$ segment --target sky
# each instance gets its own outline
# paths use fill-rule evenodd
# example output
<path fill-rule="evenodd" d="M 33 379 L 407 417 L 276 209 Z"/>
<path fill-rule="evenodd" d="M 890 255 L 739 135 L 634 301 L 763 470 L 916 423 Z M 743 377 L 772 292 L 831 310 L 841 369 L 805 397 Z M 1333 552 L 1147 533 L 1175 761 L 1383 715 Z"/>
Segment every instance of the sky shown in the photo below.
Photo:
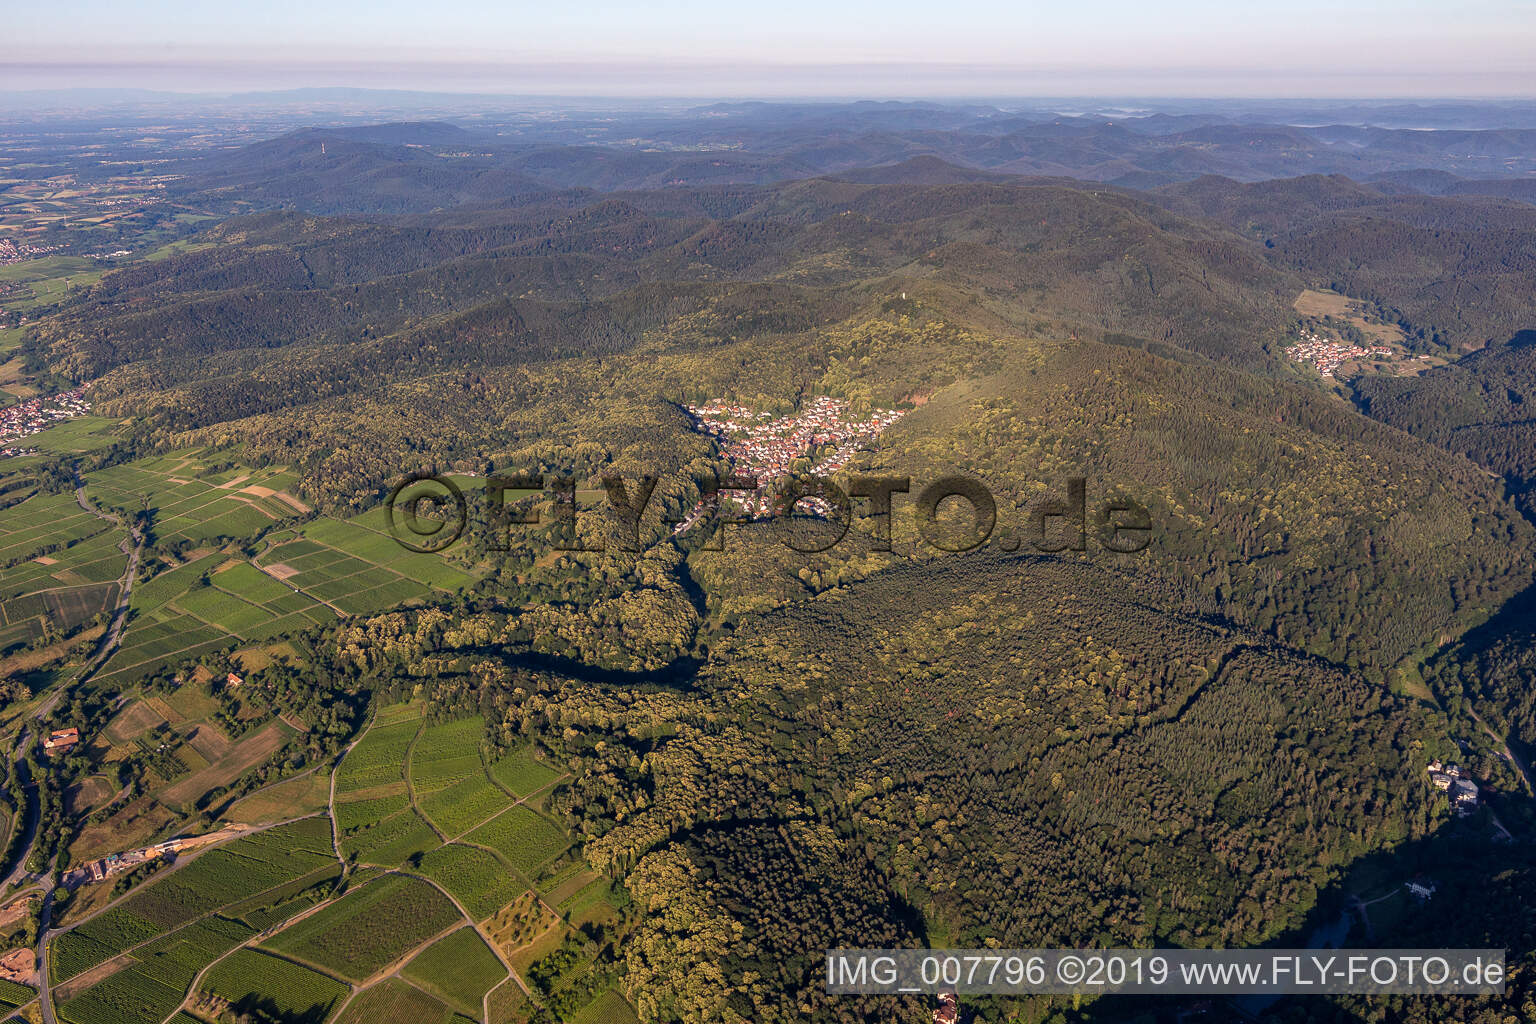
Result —
<path fill-rule="evenodd" d="M 644 3 L 453 0 L 279 0 L 234 4 L 212 0 L 75 0 L 65 3 L 10 3 L 0 44 L 0 90 L 123 87 L 200 91 L 347 86 L 555 95 L 952 97 L 957 96 L 1534 97 L 1536 87 L 1536 0 L 1288 0 L 1204 0 L 1041 2 L 1034 0 L 782 0 L 748 3 L 659 0 Z"/>

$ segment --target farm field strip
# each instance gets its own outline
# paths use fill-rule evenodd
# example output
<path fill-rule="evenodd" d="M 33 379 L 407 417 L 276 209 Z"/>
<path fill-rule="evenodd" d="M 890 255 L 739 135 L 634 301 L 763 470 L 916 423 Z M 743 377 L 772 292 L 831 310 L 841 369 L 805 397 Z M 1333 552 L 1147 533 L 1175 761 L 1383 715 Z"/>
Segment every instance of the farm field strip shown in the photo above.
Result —
<path fill-rule="evenodd" d="M 42 635 L 45 631 L 44 622 L 51 622 L 58 632 L 64 633 L 84 625 L 99 613 L 110 610 L 115 604 L 118 588 L 117 582 L 48 587 L 28 593 L 0 604 L 0 623 L 7 628 L 28 627 L 28 634 Z"/>
<path fill-rule="evenodd" d="M 208 586 L 192 588 L 169 600 L 168 606 L 187 614 L 216 630 L 244 640 L 258 640 L 332 621 L 336 615 L 321 603 L 291 590 L 244 561 L 211 575 Z M 259 581 L 249 588 L 255 592 L 248 596 L 244 591 L 251 578 L 240 571 L 244 569 L 277 589 L 273 591 Z"/>
<path fill-rule="evenodd" d="M 0 1013 L 7 1009 L 14 1009 L 27 1004 L 37 997 L 37 992 L 31 986 L 0 978 Z"/>
<path fill-rule="evenodd" d="M 211 575 L 206 588 L 197 581 L 228 558 L 212 553 L 150 579 L 135 589 L 131 618 L 116 650 L 96 678 L 99 684 L 120 685 L 169 663 L 213 652 L 230 642 L 256 642 L 334 622 L 337 616 L 372 612 L 464 586 L 472 577 L 437 558 L 409 553 L 365 521 L 322 518 L 307 524 L 293 523 L 308 507 L 286 493 L 298 480 L 290 470 L 229 465 L 225 455 L 191 448 L 87 473 L 86 490 L 103 508 L 153 509 L 155 534 L 160 540 L 223 543 L 286 527 L 286 537 L 252 563 L 242 562 Z M 6 593 L 0 595 L 0 649 L 35 642 L 50 626 L 72 629 L 112 606 L 126 559 L 118 547 L 121 533 L 78 506 L 71 494 L 33 494 L 0 512 L 0 562 L 15 560 L 18 571 L 7 575 Z M 287 558 L 299 563 L 275 575 L 264 571 Z M 26 483 L 26 475 L 13 478 L 12 490 Z"/>
<path fill-rule="evenodd" d="M 186 629 L 177 634 L 183 642 L 190 636 L 195 641 L 186 647 L 172 647 L 162 650 L 157 646 L 154 651 L 148 651 L 149 644 L 119 649 L 92 681 L 92 685 L 98 686 L 106 682 L 124 683 L 159 666 L 170 662 L 194 658 L 217 650 L 228 645 L 228 637 L 218 636 L 199 639 L 199 632 L 207 627 L 188 615 L 189 622 Z"/>
<path fill-rule="evenodd" d="M 390 868 L 398 867 L 411 857 L 423 854 L 441 844 L 441 839 L 411 806 L 406 805 L 402 810 L 343 840 L 342 850 L 349 855 L 355 854 L 361 863 Z"/>
<path fill-rule="evenodd" d="M 472 777 L 421 797 L 417 801 L 421 811 L 444 836 L 461 836 L 507 809 L 513 799 L 482 776 L 478 778 Z"/>
<path fill-rule="evenodd" d="M 520 802 L 508 811 L 482 824 L 466 836 L 466 841 L 494 851 L 520 872 L 530 878 L 537 877 L 537 871 L 571 846 L 570 837 L 554 823 Z"/>
<path fill-rule="evenodd" d="M 419 710 L 415 717 L 386 721 L 383 712 L 363 736 L 352 747 L 342 761 L 337 776 L 337 796 L 348 792 L 365 790 L 386 782 L 404 782 L 406 758 L 412 743 L 423 726 Z"/>
<path fill-rule="evenodd" d="M 197 988 L 235 1004 L 252 997 L 270 1002 L 279 1013 L 297 1020 L 323 1020 L 352 993 L 351 985 L 259 948 L 240 948 L 205 972 Z"/>
<path fill-rule="evenodd" d="M 357 857 L 360 862 L 396 867 L 414 854 L 423 853 L 439 843 L 437 837 L 411 806 L 405 777 L 409 751 L 423 725 L 423 708 L 410 705 L 397 705 L 379 709 L 368 729 L 348 750 L 335 771 L 332 806 L 338 844 L 344 854 Z"/>
<path fill-rule="evenodd" d="M 121 578 L 126 567 L 126 558 L 119 546 L 123 533 L 108 527 L 100 532 L 49 555 L 17 563 L 4 570 L 4 582 L 0 584 L 0 600 L 49 589 L 60 589 L 92 583 L 116 582 Z"/>
<path fill-rule="evenodd" d="M 524 803 L 564 776 L 522 747 L 487 765 L 481 753 L 484 720 L 478 717 L 428 724 L 419 704 L 383 707 L 336 764 L 329 812 L 266 829 L 212 849 L 144 885 L 52 940 L 55 979 L 81 976 L 117 956 L 119 968 L 71 995 L 58 1009 L 62 1024 L 159 1024 L 198 994 L 267 1000 L 289 1012 L 322 1012 L 339 1020 L 386 1024 L 397 1014 L 402 1024 L 462 1024 L 481 1019 L 490 991 L 518 977 L 475 925 L 522 900 L 538 914 L 554 914 L 526 880 L 570 845 L 565 832 Z M 171 708 L 172 696 L 126 704 L 106 728 L 123 743 L 164 722 L 191 722 L 206 708 Z M 386 871 L 338 897 L 325 895 L 341 873 L 332 844 L 332 822 L 342 846 L 398 864 L 415 853 L 412 872 Z M 424 808 L 463 839 L 443 844 L 414 806 L 417 772 L 430 787 L 418 795 Z M 196 770 L 218 771 L 259 731 L 230 746 L 211 748 Z M 175 749 L 178 757 L 199 758 L 189 740 Z M 570 887 L 583 892 L 591 886 L 583 875 Z M 224 572 L 259 572 L 246 562 Z"/>
<path fill-rule="evenodd" d="M 425 726 L 409 752 L 407 776 L 412 803 L 443 838 L 463 835 L 507 810 L 514 801 L 505 791 L 490 782 L 480 751 L 484 727 L 484 718 L 476 716 Z"/>
<path fill-rule="evenodd" d="M 60 1007 L 60 1016 L 73 1024 L 158 1024 L 179 1006 L 188 988 L 201 970 L 256 934 L 248 925 L 215 916 L 192 923 L 144 945 L 132 958 L 134 962 L 73 997 Z"/>
<path fill-rule="evenodd" d="M 436 591 L 450 592 L 470 583 L 471 575 L 436 556 L 409 552 L 368 520 L 380 514 L 376 510 L 347 520 L 322 517 L 300 529 L 296 538 L 275 545 L 260 557 L 263 566 L 283 565 L 296 572 L 285 581 L 320 599 L 335 603 L 352 613 L 376 609 Z"/>
<path fill-rule="evenodd" d="M 105 961 L 149 943 L 169 929 L 180 927 L 232 905 L 253 899 L 335 862 L 328 821 L 321 815 L 256 831 L 204 851 L 161 874 L 97 914 L 51 938 L 50 973 L 54 982 L 65 981 Z"/>
<path fill-rule="evenodd" d="M 424 854 L 417 870 L 443 887 L 466 909 L 477 923 L 491 917 L 502 907 L 513 901 L 526 887 L 495 854 L 479 847 L 456 843 L 449 843 Z"/>
<path fill-rule="evenodd" d="M 440 1000 L 399 977 L 391 976 L 358 992 L 335 1020 L 335 1024 L 447 1024 L 451 1020 L 456 1024 L 464 1019 Z"/>
<path fill-rule="evenodd" d="M 294 508 L 273 498 L 243 493 L 225 484 L 229 471 L 210 472 L 208 466 L 198 462 L 194 451 L 173 462 L 169 456 L 112 467 L 92 473 L 87 481 L 87 490 L 105 504 L 123 508 L 152 507 L 155 511 L 155 530 L 162 537 L 197 542 L 227 538 L 244 538 L 296 516 Z M 243 484 L 275 491 L 292 482 L 290 473 L 267 469 L 245 471 Z"/>
<path fill-rule="evenodd" d="M 509 976 L 509 971 L 474 927 L 463 927 L 438 940 L 410 960 L 400 971 L 401 977 L 468 1016 L 480 1017 L 485 994 Z"/>
<path fill-rule="evenodd" d="M 519 797 L 526 798 L 544 789 L 562 776 L 563 772 L 536 759 L 529 747 L 519 747 L 506 753 L 488 766 L 491 779 Z"/>
<path fill-rule="evenodd" d="M 293 555 L 288 542 L 274 547 L 263 553 L 258 563 L 265 568 L 282 565 L 293 571 L 283 581 L 313 600 L 339 608 L 346 614 L 360 614 L 384 609 L 414 598 L 424 597 L 432 592 L 432 588 L 392 569 L 366 560 L 344 551 L 329 548 L 318 554 Z"/>
<path fill-rule="evenodd" d="M 308 917 L 265 941 L 261 947 L 290 957 L 356 983 L 362 982 L 464 919 L 452 902 L 428 882 L 403 874 L 391 873 L 369 881 Z"/>

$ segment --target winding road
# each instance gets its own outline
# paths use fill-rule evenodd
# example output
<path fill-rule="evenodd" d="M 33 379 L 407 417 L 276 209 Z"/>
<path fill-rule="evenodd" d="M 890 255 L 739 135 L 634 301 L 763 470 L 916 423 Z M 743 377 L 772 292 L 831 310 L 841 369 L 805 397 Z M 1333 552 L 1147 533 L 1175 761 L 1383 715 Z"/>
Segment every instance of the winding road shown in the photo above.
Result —
<path fill-rule="evenodd" d="M 26 753 L 30 744 L 30 735 L 27 726 L 22 726 L 13 754 L 26 802 L 20 827 L 24 830 L 23 837 L 19 844 L 15 867 L 0 885 L 0 890 L 9 895 L 13 887 L 20 887 L 27 881 L 30 873 L 26 868 L 26 863 L 40 823 L 41 806 L 36 781 L 29 776 L 26 761 Z"/>
<path fill-rule="evenodd" d="M 1536 797 L 1536 780 L 1529 767 L 1511 747 L 1506 737 L 1499 734 L 1473 709 L 1469 707 L 1468 712 L 1473 719 L 1498 746 L 1507 762 L 1511 765 L 1524 782 L 1529 792 Z"/>
<path fill-rule="evenodd" d="M 59 685 L 51 696 L 36 708 L 35 717 L 40 721 L 46 718 L 72 686 L 87 679 L 107 661 L 118 646 L 126 623 L 132 589 L 136 578 L 145 538 L 138 526 L 123 522 L 120 516 L 98 509 L 86 495 L 84 483 L 75 467 L 75 499 L 82 509 L 127 531 L 128 535 L 118 545 L 127 558 L 126 570 L 120 582 L 118 600 L 108 628 L 99 640 L 94 652 L 69 680 Z M 37 956 L 39 1007 L 44 1024 L 58 1024 L 53 1008 L 48 959 L 48 943 L 50 935 L 54 865 L 50 864 L 45 880 L 44 897 L 39 919 Z M 19 853 L 18 872 L 24 866 L 36 839 L 35 823 L 25 849 Z M 18 750 L 25 751 L 26 732 L 24 728 Z"/>
<path fill-rule="evenodd" d="M 145 540 L 138 525 L 124 524 L 117 515 L 98 509 L 86 495 L 84 483 L 76 470 L 76 482 L 75 497 L 78 505 L 84 510 L 121 528 L 126 526 L 129 535 L 118 546 L 127 557 L 127 568 L 121 580 L 119 596 L 109 627 L 98 642 L 97 649 L 77 673 L 73 682 L 83 681 L 105 663 L 117 646 L 126 623 L 131 594 Z M 61 687 L 55 696 L 39 710 L 39 717 L 45 716 L 67 687 Z"/>

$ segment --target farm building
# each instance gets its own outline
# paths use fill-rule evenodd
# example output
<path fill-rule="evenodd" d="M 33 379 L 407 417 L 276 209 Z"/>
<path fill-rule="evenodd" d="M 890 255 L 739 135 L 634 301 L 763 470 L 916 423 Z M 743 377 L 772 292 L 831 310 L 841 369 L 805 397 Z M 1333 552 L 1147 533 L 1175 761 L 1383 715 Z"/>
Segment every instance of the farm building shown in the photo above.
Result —
<path fill-rule="evenodd" d="M 72 727 L 67 729 L 55 730 L 44 741 L 44 753 L 50 756 L 67 751 L 75 746 L 80 741 L 79 728 Z"/>

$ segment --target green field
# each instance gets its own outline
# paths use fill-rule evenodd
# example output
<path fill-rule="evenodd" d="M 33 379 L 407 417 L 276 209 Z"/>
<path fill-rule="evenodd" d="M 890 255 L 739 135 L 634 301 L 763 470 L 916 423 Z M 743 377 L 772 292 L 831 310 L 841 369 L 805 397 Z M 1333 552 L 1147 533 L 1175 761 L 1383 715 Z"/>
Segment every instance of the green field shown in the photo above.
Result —
<path fill-rule="evenodd" d="M 180 657 L 190 658 L 226 645 L 230 640 L 227 636 L 201 620 L 176 610 L 171 601 L 191 588 L 204 572 L 209 572 L 226 559 L 215 552 L 135 585 L 129 604 L 131 615 L 119 648 L 95 679 L 96 684 L 121 685 L 136 675 L 148 673 L 160 665 Z"/>
<path fill-rule="evenodd" d="M 467 832 L 509 806 L 511 799 L 504 791 L 481 776 L 467 779 L 442 789 L 417 797 L 421 810 L 440 832 L 451 838 Z"/>
<path fill-rule="evenodd" d="M 264 946 L 352 981 L 363 981 L 462 918 L 451 902 L 430 884 L 403 875 L 387 875 L 366 884 L 265 942 Z"/>
<path fill-rule="evenodd" d="M 417 703 L 400 703 L 381 707 L 377 709 L 374 720 L 376 725 L 382 726 L 396 724 L 403 721 L 412 720 L 420 720 L 424 713 L 425 709 L 424 705 Z"/>
<path fill-rule="evenodd" d="M 261 640 L 335 620 L 335 613 L 318 602 L 287 587 L 246 562 L 237 562 L 211 576 L 208 586 L 196 585 L 171 600 L 172 607 L 230 635 L 249 641 Z"/>
<path fill-rule="evenodd" d="M 59 1017 L 70 1024 L 157 1024 L 176 1010 L 184 995 L 183 991 L 171 988 L 132 967 L 121 971 L 59 1007 Z"/>
<path fill-rule="evenodd" d="M 131 625 L 120 646 L 103 669 L 92 681 L 97 686 L 123 685 L 136 676 L 146 674 L 165 664 L 191 658 L 219 649 L 229 644 L 230 638 L 191 616 L 172 612 L 134 621 Z"/>
<path fill-rule="evenodd" d="M 380 511 L 344 520 L 310 516 L 291 492 L 298 479 L 290 470 L 245 466 L 223 453 L 190 448 L 88 472 L 86 493 L 103 510 L 150 511 L 153 543 L 208 547 L 269 537 L 269 546 L 254 563 L 213 553 L 135 586 L 130 623 L 119 647 L 95 681 L 118 688 L 164 667 L 234 644 L 259 642 L 328 624 L 341 615 L 369 613 L 461 588 L 472 576 L 440 557 L 407 552 L 385 533 Z M 6 566 L 0 590 L 0 653 L 82 625 L 113 606 L 126 559 L 118 547 L 126 531 L 80 508 L 72 494 L 38 494 L 33 462 L 13 464 L 0 480 L 0 518 L 0 566 Z M 78 451 L 109 442 L 112 420 L 84 416 L 36 436 L 55 451 Z"/>
<path fill-rule="evenodd" d="M 442 555 L 411 552 L 401 547 L 390 534 L 386 511 L 382 505 L 345 520 L 350 529 L 343 532 L 326 532 L 326 521 L 321 521 L 305 531 L 307 536 L 382 565 L 439 589 L 454 591 L 470 582 L 470 575 Z"/>
<path fill-rule="evenodd" d="M 93 261 L 82 257 L 58 255 L 52 255 L 8 265 L 0 265 L 0 282 L 25 286 L 21 292 L 11 294 L 0 304 L 7 308 L 24 310 L 57 302 L 73 288 L 83 288 L 100 280 L 104 270 L 96 267 Z"/>
<path fill-rule="evenodd" d="M 439 835 L 449 839 L 463 835 L 469 843 L 484 845 L 530 876 L 569 845 L 569 840 L 557 826 L 526 808 L 513 808 L 507 789 L 535 792 L 559 776 L 552 768 L 535 760 L 529 750 L 516 751 L 492 765 L 490 774 L 506 781 L 506 789 L 491 782 L 480 753 L 485 721 L 478 716 L 424 726 L 418 709 L 405 706 L 381 709 L 377 722 L 344 758 L 337 776 L 336 818 L 346 852 L 364 862 L 396 867 L 414 854 L 425 854 L 422 870 L 434 876 L 480 917 L 488 916 L 516 894 L 515 888 L 488 885 L 464 872 L 469 861 L 483 861 L 476 870 L 505 876 L 508 868 L 493 855 L 459 846 L 440 850 Z"/>
<path fill-rule="evenodd" d="M 356 835 L 343 841 L 343 852 L 350 856 L 355 854 L 361 863 L 396 867 L 415 855 L 422 854 L 440 845 L 441 841 L 415 810 L 405 806 L 402 811 L 384 819 Z"/>
<path fill-rule="evenodd" d="M 439 940 L 411 960 L 402 970 L 402 976 L 466 1014 L 480 1017 L 484 994 L 508 976 L 506 968 L 473 928 L 465 927 Z"/>
<path fill-rule="evenodd" d="M 349 614 L 360 614 L 384 609 L 417 598 L 425 597 L 430 591 L 429 587 L 385 568 L 355 557 L 343 551 L 328 548 L 316 554 L 295 555 L 295 547 L 291 543 L 277 547 L 262 558 L 262 566 L 283 566 L 292 571 L 286 581 L 317 600 L 324 601 Z"/>
<path fill-rule="evenodd" d="M 240 467 L 225 470 L 223 457 L 191 451 L 153 457 L 94 471 L 87 476 L 87 493 L 100 504 L 135 511 L 145 507 L 151 511 L 154 534 L 162 540 L 184 540 L 200 543 L 224 539 L 246 539 L 297 517 L 297 508 L 280 499 L 257 490 L 281 491 L 295 482 L 293 475 L 283 470 Z"/>
<path fill-rule="evenodd" d="M 576 1013 L 571 1020 L 571 1024 L 638 1024 L 638 1017 L 633 1009 L 620 993 L 610 989 L 600 994 L 594 1001 Z"/>
<path fill-rule="evenodd" d="M 422 857 L 419 871 L 439 884 L 450 893 L 480 922 L 489 917 L 524 891 L 524 885 L 489 851 L 458 843 L 451 843 L 428 852 Z"/>
<path fill-rule="evenodd" d="M 494 849 L 516 868 L 532 879 L 539 869 L 566 849 L 571 841 L 565 832 L 548 819 L 524 805 L 519 805 L 474 830 L 466 837 L 467 841 Z"/>
<path fill-rule="evenodd" d="M 38 493 L 16 505 L 0 510 L 0 565 L 12 565 L 22 560 L 53 554 L 87 538 L 109 531 L 112 524 L 79 507 L 73 493 L 47 495 Z"/>
<path fill-rule="evenodd" d="M 160 246 L 143 254 L 146 261 L 157 262 L 171 257 L 204 250 L 215 247 L 213 243 L 178 240 Z M 199 220 L 211 219 L 204 215 L 185 214 L 178 215 L 178 219 Z"/>
<path fill-rule="evenodd" d="M 561 773 L 553 767 L 535 758 L 531 748 L 521 747 L 509 751 L 489 766 L 490 775 L 496 782 L 520 797 L 526 797 L 546 787 L 558 778 Z"/>
<path fill-rule="evenodd" d="M 367 789 L 391 782 L 403 782 L 405 760 L 411 744 L 421 727 L 418 710 L 415 717 L 384 724 L 375 724 L 348 752 L 342 763 L 336 779 L 338 797 L 349 792 Z"/>
<path fill-rule="evenodd" d="M 183 927 L 141 948 L 135 955 L 135 963 L 71 999 L 60 1010 L 60 1016 L 73 1024 L 158 1024 L 178 1006 L 197 973 L 253 935 L 254 931 L 245 925 L 219 917 L 211 917 Z"/>
<path fill-rule="evenodd" d="M 219 996 L 235 1005 L 261 1005 L 273 1009 L 295 1024 L 319 1024 L 350 994 L 350 988 L 344 983 L 302 966 L 255 949 L 240 949 L 213 967 L 203 978 L 199 990 Z"/>
<path fill-rule="evenodd" d="M 341 872 L 340 864 L 332 864 L 247 900 L 224 908 L 223 913 L 227 916 L 238 919 L 258 931 L 266 930 L 292 917 L 330 895 Z"/>
<path fill-rule="evenodd" d="M 397 977 L 389 977 L 358 994 L 337 1019 L 334 1024 L 446 1024 L 455 1014 L 446 1004 Z"/>
<path fill-rule="evenodd" d="M 262 566 L 283 566 L 292 571 L 286 582 L 349 613 L 358 614 L 379 610 L 434 593 L 457 590 L 472 581 L 469 574 L 438 556 L 409 552 L 389 536 L 380 510 L 345 520 L 320 518 L 262 556 Z"/>
<path fill-rule="evenodd" d="M 37 991 L 29 986 L 3 979 L 0 979 L 0 1008 L 11 1009 L 22 1006 L 36 998 Z"/>
<path fill-rule="evenodd" d="M 437 836 L 411 806 L 405 782 L 405 763 L 409 749 L 421 727 L 420 707 L 402 706 L 380 710 L 377 721 L 347 754 L 336 777 L 336 819 L 345 854 L 356 855 L 361 862 L 397 866 L 415 854 L 423 853 L 440 844 Z"/>
<path fill-rule="evenodd" d="M 480 747 L 485 727 L 483 718 L 477 716 L 431 725 L 423 729 L 411 756 L 411 777 L 413 790 L 419 795 L 440 790 L 459 782 L 477 777 L 484 778 L 484 769 L 480 753 Z"/>
<path fill-rule="evenodd" d="M 27 444 L 43 453 L 55 455 L 69 455 L 95 451 L 109 446 L 119 439 L 117 429 L 122 421 L 116 419 L 91 415 L 85 415 L 63 421 L 27 438 Z"/>
<path fill-rule="evenodd" d="M 174 598 L 189 589 L 203 573 L 210 572 L 225 560 L 223 555 L 208 554 L 137 585 L 132 595 L 130 608 L 139 613 L 151 612 L 162 608 Z"/>
<path fill-rule="evenodd" d="M 101 676 L 119 680 L 177 658 L 189 658 L 236 641 L 259 641 L 333 621 L 336 616 L 330 609 L 296 592 L 244 561 L 230 562 L 226 555 L 214 553 L 162 574 L 136 587 L 129 605 L 138 615 L 131 621 L 120 647 Z"/>
<path fill-rule="evenodd" d="M 421 732 L 411 753 L 409 774 L 414 798 L 421 811 L 445 837 L 453 838 L 467 832 L 511 805 L 512 798 L 489 780 L 480 752 L 484 728 L 484 719 L 477 716 L 427 726 Z"/>
<path fill-rule="evenodd" d="M 402 784 L 402 792 L 363 799 L 342 801 L 338 795 L 335 814 L 338 829 L 343 837 L 351 836 L 395 816 L 409 807 L 409 799 L 404 793 Z"/>

